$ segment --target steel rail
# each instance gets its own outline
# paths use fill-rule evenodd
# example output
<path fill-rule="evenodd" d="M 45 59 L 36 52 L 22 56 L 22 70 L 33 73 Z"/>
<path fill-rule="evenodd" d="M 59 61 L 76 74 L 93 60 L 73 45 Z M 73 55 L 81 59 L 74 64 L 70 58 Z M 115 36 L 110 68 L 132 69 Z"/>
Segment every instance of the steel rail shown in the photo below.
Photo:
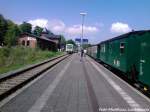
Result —
<path fill-rule="evenodd" d="M 69 55 L 65 55 L 67 54 L 63 55 L 47 60 L 37 64 L 32 65 L 27 67 L 11 73 L 5 74 L 3 74 L 0 78 L 0 101 L 7 97 L 9 95 L 13 93 L 17 90 L 25 85 L 43 73 L 55 65 L 68 57 L 69 57 Z"/>

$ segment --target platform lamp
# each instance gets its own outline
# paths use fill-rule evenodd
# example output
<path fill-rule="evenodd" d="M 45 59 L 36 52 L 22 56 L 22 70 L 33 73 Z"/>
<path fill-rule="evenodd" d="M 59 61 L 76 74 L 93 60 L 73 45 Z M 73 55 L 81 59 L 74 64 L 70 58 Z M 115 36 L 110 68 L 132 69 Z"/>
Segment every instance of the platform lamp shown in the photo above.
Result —
<path fill-rule="evenodd" d="M 81 43 L 81 49 L 83 49 L 83 35 L 84 31 L 83 33 L 84 22 L 85 16 L 88 14 L 84 12 L 80 13 L 80 14 L 82 17 L 82 30 Z"/>

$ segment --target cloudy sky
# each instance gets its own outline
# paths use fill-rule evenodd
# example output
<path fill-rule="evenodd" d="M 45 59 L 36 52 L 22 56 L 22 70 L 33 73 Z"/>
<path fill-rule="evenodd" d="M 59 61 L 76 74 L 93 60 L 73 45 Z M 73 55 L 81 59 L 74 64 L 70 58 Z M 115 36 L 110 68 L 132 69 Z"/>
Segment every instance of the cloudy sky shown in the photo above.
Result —
<path fill-rule="evenodd" d="M 85 18 L 84 35 L 85 38 L 89 39 L 90 43 L 94 43 L 92 44 L 98 43 L 103 40 L 105 40 L 121 34 L 126 33 L 132 30 L 132 29 L 137 30 L 146 30 L 150 29 L 150 0 L 0 0 L 0 13 L 5 17 L 12 20 L 18 24 L 19 24 L 24 21 L 31 23 L 34 26 L 39 25 L 37 26 L 45 27 L 49 29 L 53 32 L 57 34 L 63 34 L 67 39 L 71 39 L 80 38 L 81 36 L 81 17 L 79 13 L 82 12 L 86 12 L 87 14 Z"/>

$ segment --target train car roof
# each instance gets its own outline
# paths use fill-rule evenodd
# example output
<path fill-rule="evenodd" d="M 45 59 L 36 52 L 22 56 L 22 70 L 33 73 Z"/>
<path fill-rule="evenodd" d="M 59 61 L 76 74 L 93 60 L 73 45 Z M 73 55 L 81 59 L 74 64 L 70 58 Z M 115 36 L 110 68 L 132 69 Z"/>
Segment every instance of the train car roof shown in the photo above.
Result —
<path fill-rule="evenodd" d="M 128 36 L 135 34 L 141 35 L 147 32 L 150 32 L 150 30 L 142 30 L 140 31 L 134 31 L 124 34 L 121 35 L 107 40 L 101 42 L 96 45 L 98 45 L 103 43 L 112 41 L 121 39 L 126 38 L 128 38 Z"/>

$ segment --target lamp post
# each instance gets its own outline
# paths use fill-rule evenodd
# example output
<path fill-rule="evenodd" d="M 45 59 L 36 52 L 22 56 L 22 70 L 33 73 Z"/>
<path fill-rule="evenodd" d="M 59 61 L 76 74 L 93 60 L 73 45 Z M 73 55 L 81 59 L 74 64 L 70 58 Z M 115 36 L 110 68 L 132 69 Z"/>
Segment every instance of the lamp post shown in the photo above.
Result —
<path fill-rule="evenodd" d="M 84 34 L 83 30 L 84 24 L 85 15 L 86 15 L 88 14 L 83 12 L 79 14 L 82 16 L 82 30 L 81 43 L 81 50 L 83 47 L 83 32 Z"/>

